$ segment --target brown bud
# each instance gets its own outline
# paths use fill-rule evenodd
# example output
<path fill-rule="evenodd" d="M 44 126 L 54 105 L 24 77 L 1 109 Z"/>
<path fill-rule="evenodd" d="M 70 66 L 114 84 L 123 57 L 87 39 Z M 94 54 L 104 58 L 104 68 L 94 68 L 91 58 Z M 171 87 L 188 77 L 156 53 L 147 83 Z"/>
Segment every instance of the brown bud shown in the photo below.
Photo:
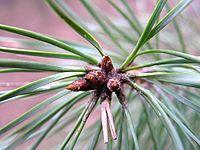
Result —
<path fill-rule="evenodd" d="M 95 86 L 100 85 L 101 85 L 105 82 L 106 78 L 106 74 L 104 72 L 100 71 L 91 71 L 93 72 L 88 72 L 90 73 L 86 74 L 84 78 L 87 80 L 85 81 L 89 81 L 89 83 Z"/>
<path fill-rule="evenodd" d="M 88 86 L 89 86 L 85 79 L 83 78 L 80 79 L 75 81 L 67 86 L 66 89 L 73 91 L 83 91 L 88 90 Z"/>
<path fill-rule="evenodd" d="M 107 84 L 108 89 L 113 92 L 114 91 L 118 91 L 120 88 L 121 84 L 119 80 L 120 79 L 118 79 L 116 77 L 109 79 L 109 80 Z"/>
<path fill-rule="evenodd" d="M 103 71 L 107 73 L 112 71 L 114 69 L 111 58 L 108 56 L 104 56 L 101 63 L 101 68 Z"/>

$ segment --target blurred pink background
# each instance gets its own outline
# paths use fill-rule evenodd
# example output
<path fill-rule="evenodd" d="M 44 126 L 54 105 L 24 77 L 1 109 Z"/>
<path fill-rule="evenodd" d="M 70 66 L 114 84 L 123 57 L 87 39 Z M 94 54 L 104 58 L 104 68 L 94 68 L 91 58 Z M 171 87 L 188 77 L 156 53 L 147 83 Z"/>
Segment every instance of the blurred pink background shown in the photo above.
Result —
<path fill-rule="evenodd" d="M 84 41 L 58 17 L 51 11 L 44 1 L 38 0 L 0 0 L 0 23 L 3 24 L 10 25 L 26 29 L 48 35 L 56 36 L 60 38 L 66 39 L 70 41 Z M 32 99 L 31 98 L 26 100 L 20 101 L 17 100 L 12 102 L 4 103 L 0 105 L 0 115 L 1 113 L 0 122 L 0 127 L 4 126 L 4 125 L 12 120 L 39 102 L 39 101 L 44 100 L 47 95 L 44 96 L 40 96 L 36 98 Z M 38 79 L 45 77 L 48 73 L 31 73 L 5 73 L 0 75 L 0 91 L 12 89 Z M 37 57 L 34 58 L 29 56 L 16 55 L 4 53 L 0 52 L 0 58 L 11 58 L 27 60 L 38 61 L 38 60 L 46 62 L 53 60 L 49 59 Z M 87 12 L 80 4 L 79 0 L 67 0 L 66 2 L 70 7 L 79 12 L 84 18 L 91 19 L 91 16 L 87 14 Z M 114 10 L 104 2 L 100 1 L 101 0 L 92 1 L 97 4 L 99 8 L 107 10 L 114 15 L 120 15 L 115 12 L 111 11 Z M 4 37 L 21 38 L 26 39 L 25 37 L 10 33 L 2 31 L 0 31 L 0 37 Z M 13 47 L 21 47 L 16 43 L 8 41 L 6 43 L 0 42 L 0 46 Z M 135 7 L 135 2 L 133 1 L 131 6 Z"/>

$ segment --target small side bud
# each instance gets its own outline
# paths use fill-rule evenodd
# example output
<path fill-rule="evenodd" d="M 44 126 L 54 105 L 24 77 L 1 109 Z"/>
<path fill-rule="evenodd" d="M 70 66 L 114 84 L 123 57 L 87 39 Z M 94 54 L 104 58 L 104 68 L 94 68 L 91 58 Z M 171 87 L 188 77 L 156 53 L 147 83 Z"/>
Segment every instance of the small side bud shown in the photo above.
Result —
<path fill-rule="evenodd" d="M 106 78 L 106 74 L 104 72 L 98 71 L 91 71 L 93 72 L 88 72 L 90 73 L 86 74 L 84 78 L 87 80 L 85 81 L 87 81 L 91 84 L 95 86 L 97 85 L 101 85 L 105 82 Z"/>
<path fill-rule="evenodd" d="M 67 86 L 66 89 L 73 91 L 83 91 L 88 90 L 88 86 L 89 86 L 85 79 L 81 78 L 81 79 L 75 81 Z"/>
<path fill-rule="evenodd" d="M 108 83 L 107 84 L 108 89 L 113 92 L 114 91 L 118 91 L 120 89 L 121 85 L 120 81 L 118 80 L 120 79 L 118 79 L 114 77 L 114 78 L 109 79 Z"/>

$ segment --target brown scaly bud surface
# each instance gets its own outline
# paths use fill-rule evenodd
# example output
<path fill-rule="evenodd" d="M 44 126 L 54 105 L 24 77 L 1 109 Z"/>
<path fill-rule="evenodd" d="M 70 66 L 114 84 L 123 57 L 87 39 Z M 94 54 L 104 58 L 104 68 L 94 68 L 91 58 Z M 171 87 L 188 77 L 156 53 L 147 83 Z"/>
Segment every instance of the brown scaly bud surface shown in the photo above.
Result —
<path fill-rule="evenodd" d="M 100 85 L 101 85 L 105 82 L 106 78 L 106 74 L 104 72 L 100 71 L 93 71 L 89 72 L 88 74 L 86 74 L 84 78 L 87 80 L 85 81 L 87 81 L 91 84 L 95 86 Z"/>
<path fill-rule="evenodd" d="M 67 88 L 68 90 L 75 91 L 83 91 L 94 90 L 95 93 L 99 93 L 99 95 L 101 102 L 101 110 L 102 122 L 104 137 L 104 142 L 107 143 L 108 141 L 108 130 L 107 126 L 109 125 L 111 133 L 113 139 L 117 138 L 116 132 L 115 131 L 114 122 L 112 118 L 112 114 L 110 108 L 112 95 L 113 91 L 117 96 L 123 108 L 127 108 L 127 101 L 123 92 L 122 88 L 123 84 L 128 82 L 126 74 L 118 73 L 116 70 L 113 65 L 111 58 L 108 56 L 104 56 L 100 64 L 99 65 L 99 69 L 96 69 L 92 70 L 92 68 L 89 68 L 87 73 L 86 74 L 86 75 L 70 84 Z"/>
<path fill-rule="evenodd" d="M 104 56 L 101 63 L 101 70 L 106 73 L 108 73 L 112 71 L 114 69 L 111 58 L 108 56 Z"/>
<path fill-rule="evenodd" d="M 75 81 L 71 84 L 66 87 L 66 89 L 73 91 L 84 91 L 88 90 L 89 85 L 85 79 L 83 78 L 80 79 Z"/>
<path fill-rule="evenodd" d="M 116 77 L 109 79 L 109 80 L 107 84 L 108 89 L 113 92 L 116 91 L 120 90 L 121 86 L 120 80 L 117 78 Z"/>

